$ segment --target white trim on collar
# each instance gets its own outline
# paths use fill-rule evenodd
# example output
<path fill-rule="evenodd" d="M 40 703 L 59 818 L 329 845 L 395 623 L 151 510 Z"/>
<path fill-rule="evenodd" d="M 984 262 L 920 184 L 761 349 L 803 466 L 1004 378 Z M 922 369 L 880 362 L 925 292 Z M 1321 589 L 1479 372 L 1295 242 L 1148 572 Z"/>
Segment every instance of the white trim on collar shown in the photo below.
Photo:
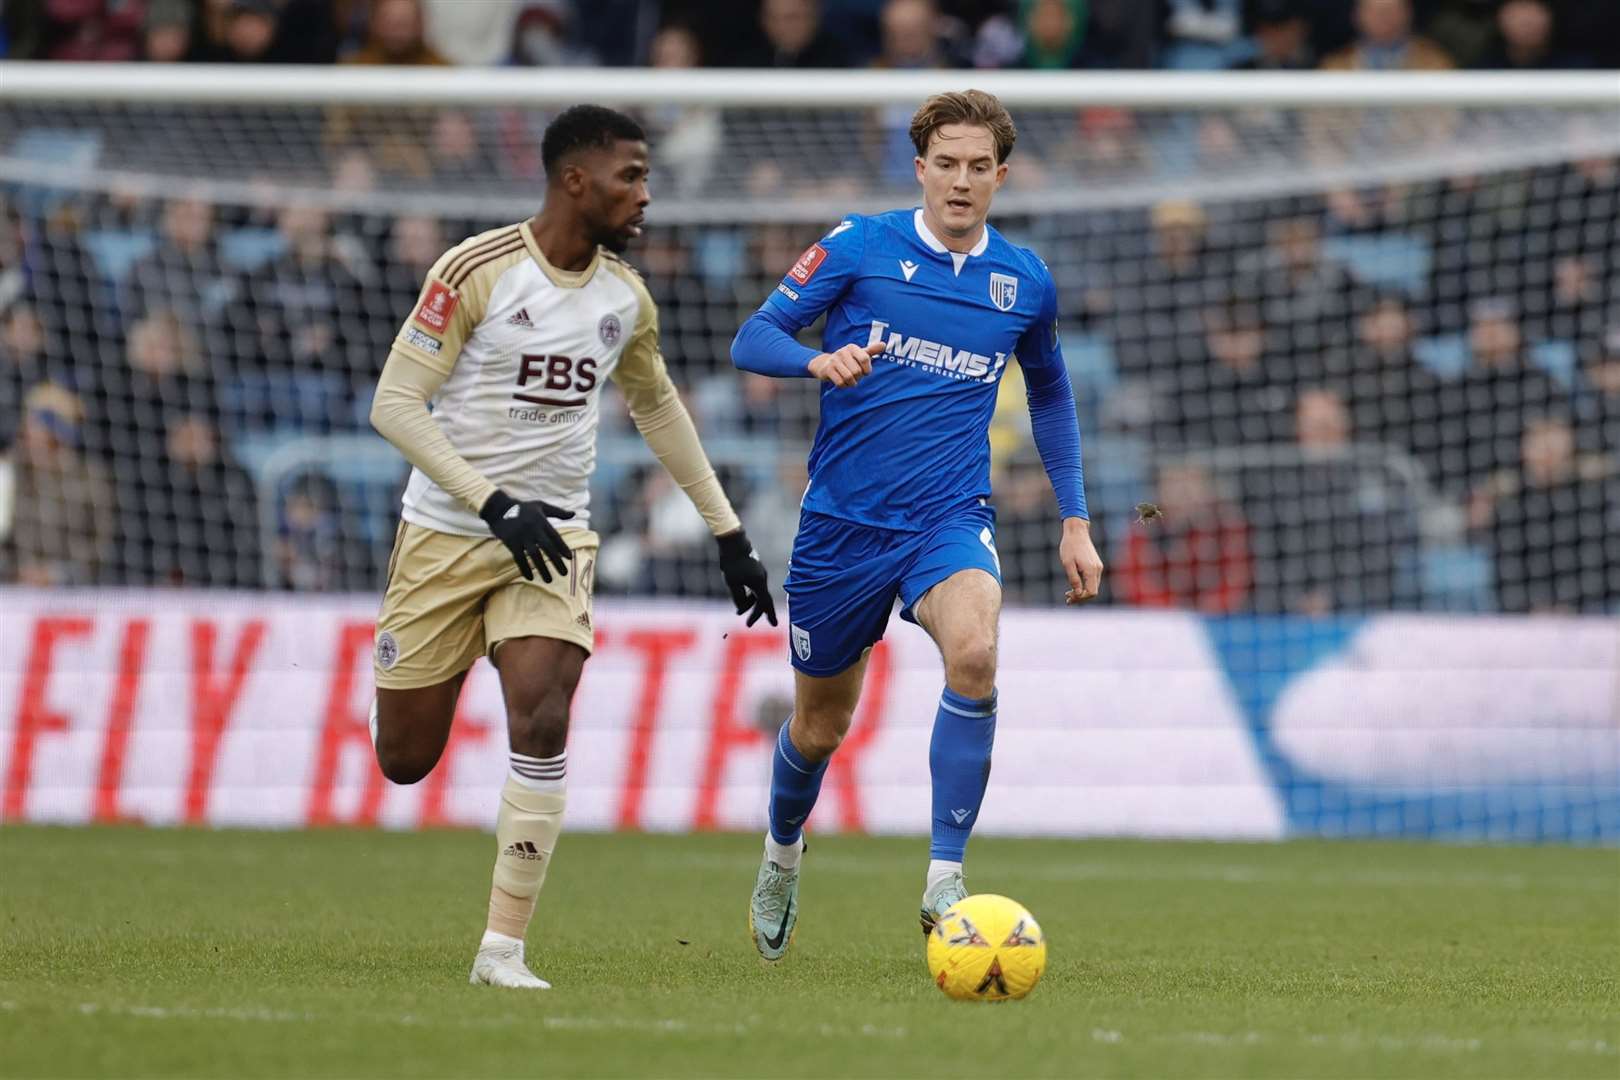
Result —
<path fill-rule="evenodd" d="M 919 206 L 914 213 L 914 227 L 920 239 L 932 250 L 938 253 L 948 254 L 952 257 L 956 274 L 960 274 L 967 258 L 983 254 L 989 244 L 989 227 L 987 223 L 982 227 L 981 236 L 970 251 L 965 253 L 952 251 L 946 247 L 928 227 L 925 222 L 923 209 Z"/>

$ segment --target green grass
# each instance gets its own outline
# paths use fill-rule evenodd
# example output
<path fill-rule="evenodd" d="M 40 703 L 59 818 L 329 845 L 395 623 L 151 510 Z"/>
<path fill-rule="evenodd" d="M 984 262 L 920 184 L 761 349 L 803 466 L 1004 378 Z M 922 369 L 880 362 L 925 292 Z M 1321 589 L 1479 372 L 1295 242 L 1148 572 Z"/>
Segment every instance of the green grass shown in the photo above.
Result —
<path fill-rule="evenodd" d="M 482 920 L 494 840 L 471 833 L 269 833 L 0 828 L 0 1075 L 51 1076 L 1021 1076 L 1620 1076 L 1620 852 L 1307 842 L 1271 845 L 975 840 L 969 884 L 1012 894 L 1036 912 L 1052 943 L 1047 976 L 1030 1000 L 1005 1006 L 949 1003 L 928 981 L 915 916 L 924 848 L 918 840 L 822 837 L 808 856 L 795 952 L 775 968 L 758 961 L 745 937 L 745 907 L 759 852 L 758 837 L 565 836 L 530 937 L 533 966 L 559 989 L 534 995 L 468 987 L 465 976 Z"/>

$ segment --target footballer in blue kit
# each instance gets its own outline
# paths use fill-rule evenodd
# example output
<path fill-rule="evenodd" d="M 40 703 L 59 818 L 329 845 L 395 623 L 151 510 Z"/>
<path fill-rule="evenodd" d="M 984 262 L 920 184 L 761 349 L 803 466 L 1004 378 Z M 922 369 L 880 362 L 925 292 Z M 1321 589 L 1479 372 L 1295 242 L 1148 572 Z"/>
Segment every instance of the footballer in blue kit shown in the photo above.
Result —
<path fill-rule="evenodd" d="M 962 857 L 987 787 L 996 716 L 996 632 L 1001 596 L 987 433 L 1007 364 L 1017 362 L 1026 380 L 1034 441 L 1055 491 L 1062 521 L 1058 555 L 1069 582 L 1068 603 L 1094 598 L 1103 568 L 1089 534 L 1075 404 L 1058 342 L 1056 292 L 1050 273 L 1035 254 L 1012 244 L 986 223 L 992 196 L 1005 178 L 1016 133 L 1011 117 L 992 95 L 972 91 L 937 95 L 921 106 L 910 125 L 923 206 L 843 219 L 805 252 L 732 342 L 737 367 L 766 375 L 821 379 L 820 421 L 809 461 L 809 482 L 786 579 L 796 708 L 776 737 L 765 853 L 749 907 L 755 947 L 769 961 L 784 956 L 796 928 L 803 825 L 814 805 L 828 761 L 847 731 L 860 696 L 869 649 L 884 633 L 897 598 L 902 619 L 922 625 L 940 648 L 946 676 L 929 747 L 933 800 L 930 858 L 920 915 L 924 930 L 965 894 Z M 800 345 L 795 335 L 825 314 L 822 350 Z"/>

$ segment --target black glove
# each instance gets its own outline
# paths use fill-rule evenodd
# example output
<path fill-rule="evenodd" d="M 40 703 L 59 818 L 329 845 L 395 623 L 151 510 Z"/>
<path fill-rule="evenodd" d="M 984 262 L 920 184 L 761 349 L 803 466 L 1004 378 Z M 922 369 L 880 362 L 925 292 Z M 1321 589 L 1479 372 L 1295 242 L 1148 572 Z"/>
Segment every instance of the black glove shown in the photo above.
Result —
<path fill-rule="evenodd" d="M 753 609 L 746 621 L 746 625 L 751 627 L 764 615 L 773 627 L 778 624 L 773 600 L 768 588 L 766 568 L 755 552 L 744 531 L 740 530 L 717 538 L 720 551 L 721 570 L 739 615 Z"/>
<path fill-rule="evenodd" d="M 551 583 L 552 577 L 547 563 L 548 557 L 561 577 L 569 573 L 568 561 L 573 558 L 573 552 L 547 518 L 565 520 L 574 517 L 574 513 L 541 501 L 518 502 L 498 489 L 488 498 L 479 513 L 495 537 L 508 548 L 524 578 L 532 581 L 536 570 L 544 582 Z"/>

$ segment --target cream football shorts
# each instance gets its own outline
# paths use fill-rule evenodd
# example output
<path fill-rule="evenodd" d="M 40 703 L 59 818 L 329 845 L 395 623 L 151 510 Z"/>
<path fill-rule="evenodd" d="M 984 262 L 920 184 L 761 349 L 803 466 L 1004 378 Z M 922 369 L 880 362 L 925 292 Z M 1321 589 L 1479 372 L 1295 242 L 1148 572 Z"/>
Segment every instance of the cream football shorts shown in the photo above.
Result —
<path fill-rule="evenodd" d="M 596 533 L 580 530 L 560 532 L 574 552 L 568 575 L 558 575 L 552 566 L 552 581 L 524 580 L 507 548 L 497 539 L 460 536 L 401 522 L 389 563 L 385 592 L 375 638 L 374 659 L 375 683 L 380 688 L 407 689 L 439 684 L 468 669 L 480 655 L 492 655 L 499 642 L 516 637 L 542 637 L 576 643 L 588 653 L 593 650 L 592 597 L 598 542 Z"/>

